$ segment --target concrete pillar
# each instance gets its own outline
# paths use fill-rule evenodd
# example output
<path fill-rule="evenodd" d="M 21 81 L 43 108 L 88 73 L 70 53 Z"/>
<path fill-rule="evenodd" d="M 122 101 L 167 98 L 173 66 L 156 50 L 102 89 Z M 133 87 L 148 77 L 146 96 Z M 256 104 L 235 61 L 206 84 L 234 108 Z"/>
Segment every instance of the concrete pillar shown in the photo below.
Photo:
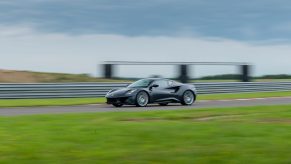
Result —
<path fill-rule="evenodd" d="M 179 79 L 182 83 L 186 83 L 189 82 L 188 71 L 188 65 L 179 65 L 179 73 L 180 71 Z"/>
<path fill-rule="evenodd" d="M 113 78 L 113 75 L 114 69 L 112 64 L 104 64 L 103 67 L 103 77 L 109 79 Z"/>
<path fill-rule="evenodd" d="M 241 81 L 244 82 L 250 82 L 251 81 L 250 74 L 250 65 L 243 65 L 239 66 L 241 67 Z"/>

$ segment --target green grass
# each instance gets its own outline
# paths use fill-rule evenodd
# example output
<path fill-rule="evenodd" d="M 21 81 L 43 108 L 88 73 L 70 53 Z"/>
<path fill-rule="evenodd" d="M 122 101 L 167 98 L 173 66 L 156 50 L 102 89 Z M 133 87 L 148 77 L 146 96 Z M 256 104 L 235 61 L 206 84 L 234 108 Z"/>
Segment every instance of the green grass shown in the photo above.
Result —
<path fill-rule="evenodd" d="M 79 105 L 90 104 L 103 103 L 105 102 L 105 98 L 56 98 L 53 99 L 0 99 L 0 107 L 23 107 L 42 106 L 60 106 Z"/>
<path fill-rule="evenodd" d="M 253 163 L 291 163 L 290 153 L 291 141 L 291 105 L 289 106 L 272 106 L 208 109 L 202 109 L 167 111 L 125 112 L 114 112 L 82 114 L 42 115 L 26 116 L 0 117 L 0 163 L 124 163 L 224 163 Z"/>
<path fill-rule="evenodd" d="M 199 95 L 199 100 L 214 100 L 231 99 L 239 99 L 256 98 L 260 98 L 277 97 L 287 97 L 291 96 L 291 91 L 286 91 L 282 92 L 256 92 L 244 93 L 226 94 L 211 94 Z"/>
<path fill-rule="evenodd" d="M 60 98 L 58 99 L 28 99 L 6 100 L 0 100 L 0 108 L 3 107 L 22 107 L 41 106 L 64 106 L 75 105 L 96 104 L 105 103 L 105 98 Z M 215 94 L 203 95 L 199 95 L 198 100 L 212 100 L 233 99 L 255 98 L 277 97 L 286 97 L 291 96 L 291 91 L 287 91 L 285 92 L 263 92 L 249 93 L 227 94 Z"/>

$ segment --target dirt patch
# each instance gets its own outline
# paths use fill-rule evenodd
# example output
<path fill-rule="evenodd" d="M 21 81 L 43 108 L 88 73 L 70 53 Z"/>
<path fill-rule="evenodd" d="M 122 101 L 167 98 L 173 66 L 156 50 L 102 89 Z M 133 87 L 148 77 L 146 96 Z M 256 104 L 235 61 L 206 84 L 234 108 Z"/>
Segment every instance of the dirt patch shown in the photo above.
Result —
<path fill-rule="evenodd" d="M 37 82 L 37 81 L 33 75 L 33 74 L 23 71 L 16 71 L 4 70 L 0 70 L 0 82 L 8 83 L 12 83 L 16 82 L 14 83 L 20 82 L 20 81 L 25 83 L 26 82 Z"/>
<path fill-rule="evenodd" d="M 216 115 L 200 117 L 193 117 L 189 116 L 183 117 L 174 117 L 156 118 L 151 118 L 153 117 L 145 118 L 128 118 L 119 120 L 119 121 L 132 122 L 143 122 L 160 121 L 176 121 L 180 120 L 191 121 L 209 121 L 218 119 L 227 118 L 234 118 L 242 116 L 245 116 L 242 114 L 237 114 L 235 115 Z"/>
<path fill-rule="evenodd" d="M 286 123 L 290 124 L 291 123 L 291 119 L 285 118 L 267 118 L 263 119 L 257 120 L 257 122 L 262 123 Z"/>
<path fill-rule="evenodd" d="M 0 82 L 3 83 L 33 83 L 52 82 L 94 82 L 100 80 L 85 74 L 74 74 L 54 73 L 48 73 L 38 72 L 24 71 L 6 70 L 0 69 Z"/>
<path fill-rule="evenodd" d="M 157 121 L 162 121 L 165 119 L 159 118 L 125 118 L 127 119 L 122 119 L 118 121 L 132 122 L 142 122 Z"/>
<path fill-rule="evenodd" d="M 208 121 L 217 119 L 226 118 L 234 118 L 242 116 L 245 116 L 241 114 L 239 115 L 223 115 L 215 116 L 203 117 L 195 119 L 198 121 Z"/>

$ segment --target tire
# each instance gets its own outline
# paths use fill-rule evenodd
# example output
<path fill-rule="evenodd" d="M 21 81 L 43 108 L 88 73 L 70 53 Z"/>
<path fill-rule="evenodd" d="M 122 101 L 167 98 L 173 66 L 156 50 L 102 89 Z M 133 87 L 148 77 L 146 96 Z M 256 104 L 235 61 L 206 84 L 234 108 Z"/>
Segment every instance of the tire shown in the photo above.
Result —
<path fill-rule="evenodd" d="M 144 91 L 142 91 L 138 93 L 136 97 L 136 106 L 139 107 L 143 107 L 147 106 L 147 105 L 149 102 L 149 95 Z"/>
<path fill-rule="evenodd" d="M 191 91 L 190 90 L 186 90 L 183 94 L 181 102 L 182 105 L 189 105 L 189 106 L 193 104 L 195 102 L 196 98 L 195 94 Z"/>
<path fill-rule="evenodd" d="M 167 103 L 159 103 L 160 106 L 167 106 L 169 104 Z"/>
<path fill-rule="evenodd" d="M 124 105 L 120 103 L 113 103 L 112 105 L 115 107 L 122 107 Z"/>

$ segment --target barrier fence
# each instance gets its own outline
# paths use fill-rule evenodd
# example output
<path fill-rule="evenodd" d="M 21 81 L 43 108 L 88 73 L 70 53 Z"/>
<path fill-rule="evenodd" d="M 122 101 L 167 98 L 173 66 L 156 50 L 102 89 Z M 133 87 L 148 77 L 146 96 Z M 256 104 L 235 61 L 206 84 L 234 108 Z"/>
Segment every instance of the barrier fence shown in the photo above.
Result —
<path fill-rule="evenodd" d="M 99 97 L 103 97 L 110 89 L 114 88 L 118 88 L 125 87 L 129 83 L 38 83 L 32 84 L 0 84 L 0 99 L 14 99 L 37 98 L 66 98 Z M 226 83 L 195 83 L 196 89 L 197 87 L 198 94 L 230 93 L 251 92 L 257 92 L 280 91 L 291 91 L 291 82 L 228 82 Z"/>

